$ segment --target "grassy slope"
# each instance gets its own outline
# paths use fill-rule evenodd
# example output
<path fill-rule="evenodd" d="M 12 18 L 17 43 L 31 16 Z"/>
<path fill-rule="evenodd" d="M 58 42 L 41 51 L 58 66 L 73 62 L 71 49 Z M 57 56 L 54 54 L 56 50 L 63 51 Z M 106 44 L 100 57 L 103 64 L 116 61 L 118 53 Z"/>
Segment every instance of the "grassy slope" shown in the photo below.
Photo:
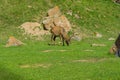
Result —
<path fill-rule="evenodd" d="M 0 5 L 0 33 L 2 38 L 10 36 L 10 35 L 21 36 L 19 33 L 19 30 L 17 30 L 17 27 L 23 23 L 29 21 L 34 21 L 41 22 L 44 16 L 45 16 L 48 9 L 55 6 L 56 5 L 58 5 L 63 13 L 64 14 L 66 15 L 72 24 L 76 25 L 76 26 L 81 28 L 81 30 L 84 30 L 84 28 L 93 32 L 96 31 L 103 33 L 105 36 L 109 36 L 110 33 L 112 36 L 116 35 L 115 37 L 118 35 L 120 23 L 119 24 L 120 18 L 120 6 L 116 4 L 115 5 L 112 1 L 106 0 L 96 0 L 98 1 L 90 0 L 79 0 L 71 2 L 73 1 L 71 0 L 59 0 L 61 1 L 53 0 L 52 1 L 46 0 L 35 0 L 37 1 L 31 0 L 32 1 L 26 0 L 16 0 L 18 1 L 11 0 L 13 1 L 5 0 L 1 0 Z M 67 14 L 66 13 L 72 9 L 73 15 L 71 16 Z M 76 15 L 80 16 L 80 19 L 75 18 L 74 14 L 78 14 Z M 110 31 L 108 32 L 106 34 L 106 31 Z M 6 35 L 7 36 L 2 36 L 2 35 Z M 28 7 L 31 6 L 31 8 Z"/>
<path fill-rule="evenodd" d="M 115 58 L 114 56 L 110 55 L 107 54 L 110 46 L 111 46 L 114 41 L 108 41 L 109 36 L 110 37 L 116 37 L 118 34 L 120 27 L 120 5 L 115 4 L 109 0 L 77 0 L 72 2 L 71 0 L 50 0 L 52 1 L 44 0 L 0 0 L 0 40 L 2 45 L 0 45 L 0 80 L 119 80 L 120 78 L 120 71 L 119 66 L 120 68 L 119 58 Z M 71 22 L 71 23 L 76 25 L 76 26 L 81 28 L 81 30 L 87 29 L 88 32 L 83 31 L 83 32 L 91 34 L 92 32 L 97 31 L 103 34 L 103 38 L 99 39 L 87 39 L 80 42 L 73 41 L 71 45 L 69 47 L 65 46 L 66 47 L 60 46 L 48 46 L 46 42 L 27 41 L 27 45 L 19 47 L 4 48 L 3 46 L 8 36 L 13 35 L 19 37 L 17 38 L 22 38 L 19 36 L 21 36 L 17 27 L 18 26 L 24 22 L 29 21 L 36 21 L 41 22 L 41 21 L 47 10 L 56 5 L 60 6 L 61 11 L 66 15 Z M 51 64 L 51 66 L 47 68 L 40 67 L 34 68 L 20 68 L 20 65 L 25 65 L 27 64 L 31 65 L 36 64 Z M 87 59 L 94 59 L 92 58 L 100 59 L 104 59 L 103 61 L 91 62 L 92 61 L 86 62 L 73 62 L 74 60 Z M 93 43 L 103 43 L 107 45 L 104 47 L 93 47 L 89 46 Z M 65 50 L 64 49 L 69 51 L 64 52 L 54 51 L 47 53 L 41 51 L 48 50 Z M 65 13 L 70 10 L 71 10 L 73 11 L 73 17 Z M 75 19 L 74 14 L 78 14 L 82 18 L 80 19 Z M 87 49 L 92 50 L 94 50 L 91 52 L 86 52 Z M 29 4 L 33 8 L 28 8 Z M 99 27 L 95 27 L 96 24 Z"/>

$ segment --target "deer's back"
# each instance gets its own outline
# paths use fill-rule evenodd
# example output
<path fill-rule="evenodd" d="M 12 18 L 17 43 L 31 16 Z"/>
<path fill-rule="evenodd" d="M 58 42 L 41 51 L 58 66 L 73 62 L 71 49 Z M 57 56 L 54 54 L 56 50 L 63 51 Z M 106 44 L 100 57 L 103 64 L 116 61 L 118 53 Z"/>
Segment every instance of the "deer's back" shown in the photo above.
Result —
<path fill-rule="evenodd" d="M 55 26 L 55 28 L 54 26 L 51 30 L 51 33 L 55 34 L 53 35 L 58 35 L 66 33 L 65 32 L 64 28 Z"/>

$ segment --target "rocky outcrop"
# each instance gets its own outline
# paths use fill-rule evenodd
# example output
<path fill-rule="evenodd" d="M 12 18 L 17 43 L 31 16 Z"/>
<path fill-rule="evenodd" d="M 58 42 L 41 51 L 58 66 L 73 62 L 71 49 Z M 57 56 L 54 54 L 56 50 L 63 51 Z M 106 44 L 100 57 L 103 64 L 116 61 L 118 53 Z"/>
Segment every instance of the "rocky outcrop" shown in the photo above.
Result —
<path fill-rule="evenodd" d="M 49 31 L 43 30 L 42 26 L 40 26 L 42 25 L 37 22 L 26 22 L 24 23 L 21 25 L 20 24 L 20 28 L 23 30 L 23 34 L 28 35 L 31 37 L 35 36 L 36 37 L 40 39 L 41 40 L 44 38 L 42 36 L 50 34 Z"/>
<path fill-rule="evenodd" d="M 60 10 L 58 6 L 55 6 L 55 7 L 47 11 L 49 12 L 47 13 L 48 15 L 43 22 L 44 28 L 46 30 L 50 30 L 52 26 L 53 28 L 55 25 L 61 27 L 63 27 L 66 31 L 67 32 L 71 30 L 71 26 L 69 21 L 68 20 L 65 15 L 62 15 Z"/>

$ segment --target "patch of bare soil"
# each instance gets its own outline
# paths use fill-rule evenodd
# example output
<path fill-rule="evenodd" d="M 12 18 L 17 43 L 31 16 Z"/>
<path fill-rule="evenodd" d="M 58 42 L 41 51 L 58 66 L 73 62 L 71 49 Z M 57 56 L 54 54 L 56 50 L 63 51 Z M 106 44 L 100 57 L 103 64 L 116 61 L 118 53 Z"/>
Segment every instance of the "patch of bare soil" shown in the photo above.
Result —
<path fill-rule="evenodd" d="M 37 63 L 39 64 L 28 64 L 20 65 L 20 68 L 39 68 L 40 67 L 44 68 L 48 68 L 53 64 L 41 64 Z"/>
<path fill-rule="evenodd" d="M 94 43 L 90 46 L 95 47 L 105 47 L 107 45 L 103 44 L 98 44 Z"/>
<path fill-rule="evenodd" d="M 45 51 L 41 51 L 44 52 L 52 52 L 54 50 L 43 50 Z"/>
<path fill-rule="evenodd" d="M 69 50 L 45 50 L 41 52 L 56 52 L 54 51 L 60 52 L 64 52 Z"/>
<path fill-rule="evenodd" d="M 93 52 L 95 50 L 85 49 L 87 50 L 83 50 L 86 52 Z"/>
<path fill-rule="evenodd" d="M 86 59 L 76 60 L 71 61 L 74 62 L 101 62 L 107 60 L 107 58 L 102 58 L 100 59 L 94 58 L 90 59 Z"/>

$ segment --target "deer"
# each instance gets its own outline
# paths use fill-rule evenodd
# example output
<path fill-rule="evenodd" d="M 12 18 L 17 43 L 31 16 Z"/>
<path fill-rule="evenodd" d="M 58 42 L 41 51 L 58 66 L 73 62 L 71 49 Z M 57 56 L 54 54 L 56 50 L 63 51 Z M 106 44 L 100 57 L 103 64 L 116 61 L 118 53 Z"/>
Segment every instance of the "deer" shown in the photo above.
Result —
<path fill-rule="evenodd" d="M 51 36 L 51 41 L 52 43 L 54 41 L 55 43 L 56 37 L 59 37 L 61 41 L 62 39 L 63 47 L 65 45 L 64 42 L 67 44 L 68 47 L 70 43 L 70 39 L 71 39 L 69 35 L 68 37 L 68 35 L 64 28 L 59 26 L 54 25 L 56 26 L 50 28 L 52 29 L 50 31 L 52 35 Z"/>

